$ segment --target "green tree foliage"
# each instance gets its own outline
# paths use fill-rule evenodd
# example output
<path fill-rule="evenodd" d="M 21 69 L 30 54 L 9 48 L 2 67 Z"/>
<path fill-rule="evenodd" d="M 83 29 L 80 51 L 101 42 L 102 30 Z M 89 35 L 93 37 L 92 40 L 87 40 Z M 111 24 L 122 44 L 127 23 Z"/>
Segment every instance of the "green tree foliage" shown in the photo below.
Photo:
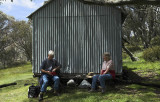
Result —
<path fill-rule="evenodd" d="M 31 22 L 21 21 L 17 21 L 12 17 L 7 15 L 0 11 L 0 61 L 3 65 L 4 68 L 9 65 L 10 65 L 15 62 L 19 60 L 24 61 L 25 58 L 22 58 L 26 56 L 28 60 L 30 60 L 31 62 L 32 56 L 32 35 Z M 25 56 L 22 55 L 22 53 L 25 53 Z"/>
<path fill-rule="evenodd" d="M 160 61 L 160 46 L 155 46 L 151 48 L 149 48 L 144 50 L 143 54 L 143 58 L 147 61 L 152 61 L 152 62 L 156 61 Z"/>
<path fill-rule="evenodd" d="M 17 48 L 21 49 L 23 52 L 24 50 L 24 52 L 26 56 L 29 61 L 32 61 L 32 33 L 31 22 L 21 21 L 15 21 L 14 23 L 13 21 L 12 28 L 12 41 L 16 44 Z"/>
<path fill-rule="evenodd" d="M 154 37 L 151 41 L 151 45 L 154 46 L 160 46 L 160 36 L 158 36 Z"/>
<path fill-rule="evenodd" d="M 10 46 L 7 46 L 9 47 L 5 49 L 7 50 L 3 50 L 0 55 L 1 61 L 3 64 L 3 68 L 5 68 L 9 65 L 12 65 L 13 61 L 14 62 L 17 55 L 18 54 L 14 47 Z"/>
<path fill-rule="evenodd" d="M 138 46 L 143 46 L 143 48 L 148 48 L 153 46 L 154 45 L 158 45 L 158 40 L 157 36 L 159 36 L 160 34 L 159 25 L 160 27 L 160 8 L 159 6 L 151 5 L 125 5 L 127 6 L 123 6 L 119 7 L 127 14 L 127 19 L 126 17 L 124 24 L 123 22 L 123 27 L 122 31 L 123 37 L 122 36 L 123 42 L 123 49 L 129 48 L 127 49 L 129 50 L 125 50 L 128 55 L 132 58 L 132 56 L 133 56 L 131 52 L 133 52 L 137 50 L 141 50 L 139 49 L 140 47 Z M 126 45 L 128 46 L 130 47 L 126 47 Z"/>
<path fill-rule="evenodd" d="M 127 47 L 129 51 L 134 52 L 143 50 L 138 46 L 125 46 Z"/>
<path fill-rule="evenodd" d="M 10 36 L 11 30 L 10 32 L 12 21 L 13 23 L 14 18 L 9 16 L 8 16 L 1 11 L 0 12 L 0 52 L 4 50 L 4 48 L 11 44 Z"/>
<path fill-rule="evenodd" d="M 12 23 L 14 20 L 14 18 L 5 14 L 4 13 L 0 11 L 0 63 L 1 61 L 4 67 L 5 68 L 8 62 L 12 60 L 11 59 L 14 57 L 13 53 L 11 57 L 11 52 L 14 50 L 9 50 L 6 48 L 12 44 L 11 37 L 11 27 Z"/>
<path fill-rule="evenodd" d="M 101 3 L 113 5 L 121 5 L 134 4 L 155 4 L 156 5 L 160 4 L 159 0 L 83 0 L 85 1 L 89 1 L 99 3 Z M 10 0 L 12 2 L 15 0 Z M 31 0 L 29 1 L 33 1 L 35 0 Z M 1 5 L 1 0 L 0 3 Z M 6 0 L 2 0 L 4 1 Z M 50 0 L 48 0 L 48 1 L 49 1 Z"/>
<path fill-rule="evenodd" d="M 160 25 L 159 21 L 160 19 L 159 8 L 158 6 L 148 5 L 135 5 L 133 6 L 123 6 L 122 8 L 128 15 L 123 25 L 123 36 L 134 45 L 138 43 L 141 44 L 146 48 L 150 47 L 151 43 L 151 40 L 160 33 L 159 27 Z"/>

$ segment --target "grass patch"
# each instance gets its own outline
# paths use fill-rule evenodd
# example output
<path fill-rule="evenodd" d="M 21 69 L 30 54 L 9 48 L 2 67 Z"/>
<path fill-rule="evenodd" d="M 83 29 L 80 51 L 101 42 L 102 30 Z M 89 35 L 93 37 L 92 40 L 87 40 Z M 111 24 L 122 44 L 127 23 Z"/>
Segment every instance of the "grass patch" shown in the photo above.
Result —
<path fill-rule="evenodd" d="M 30 84 L 36 81 L 36 79 L 34 78 L 30 78 L 25 80 L 20 80 L 16 81 L 17 83 L 17 85 L 10 86 L 6 87 L 0 89 L 1 93 L 0 92 L 0 97 L 2 100 L 0 102 L 2 101 L 3 102 L 22 102 L 26 101 L 27 102 L 26 100 L 28 100 L 28 91 L 29 85 L 28 86 L 24 86 L 25 82 L 26 83 L 32 85 Z"/>
<path fill-rule="evenodd" d="M 142 81 L 142 82 L 152 84 L 156 84 L 160 85 L 160 63 L 158 61 L 154 62 L 146 62 L 142 57 L 142 52 L 135 52 L 134 55 L 139 58 L 139 60 L 134 62 L 131 61 L 129 57 L 128 57 L 124 59 L 123 60 L 123 68 L 129 70 L 133 71 L 132 72 L 137 74 L 137 76 L 139 76 L 145 79 L 143 80 Z M 134 80 L 134 77 L 131 78 Z"/>
<path fill-rule="evenodd" d="M 26 101 L 27 102 L 28 100 L 28 91 L 29 85 L 33 84 L 31 83 L 36 83 L 37 81 L 37 79 L 35 78 L 33 78 L 32 68 L 30 63 L 26 63 L 28 64 L 17 66 L 18 67 L 14 67 L 3 69 L 0 70 L 0 85 L 15 82 L 18 84 L 16 85 L 0 88 L 0 98 L 1 98 L 0 102 L 22 102 Z M 26 84 L 30 84 L 26 86 L 23 85 Z"/>
<path fill-rule="evenodd" d="M 74 89 L 70 90 L 66 89 L 64 90 L 69 90 L 65 93 L 62 93 L 61 96 L 53 96 L 52 93 L 49 93 L 45 94 L 44 101 L 45 102 L 77 102 L 145 102 L 149 101 L 156 102 L 160 100 L 157 96 L 157 94 L 153 91 L 156 89 L 147 89 L 147 91 L 142 88 L 132 87 L 135 85 L 132 85 L 127 87 L 125 86 L 124 86 L 118 89 L 114 89 L 106 92 L 105 94 L 101 94 L 100 92 L 94 93 L 90 93 L 86 90 L 82 89 Z M 28 99 L 31 101 L 35 102 L 39 99 L 35 98 L 37 99 Z M 148 88 L 147 86 L 146 88 Z M 131 87 L 133 88 L 130 88 Z M 152 97 L 149 97 L 150 96 Z"/>
<path fill-rule="evenodd" d="M 126 59 L 123 59 L 123 66 L 125 66 L 130 69 L 136 72 L 143 72 L 141 73 L 145 74 L 149 72 L 152 72 L 157 74 L 160 75 L 160 65 L 159 61 L 153 62 L 146 62 L 142 57 L 142 52 L 137 52 L 133 54 L 137 57 L 138 57 L 138 61 L 134 61 L 134 62 L 129 59 L 131 58 L 127 57 Z"/>
<path fill-rule="evenodd" d="M 32 70 L 31 64 L 29 63 L 27 63 L 27 64 L 16 67 L 9 68 L 3 69 L 0 70 L 0 74 L 1 72 L 0 77 L 0 85 L 5 84 L 6 84 L 18 81 L 19 80 L 23 80 L 34 77 L 31 75 L 33 75 Z"/>
<path fill-rule="evenodd" d="M 107 91 L 104 95 L 99 92 L 95 93 L 89 93 L 87 89 L 70 88 L 66 88 L 62 91 L 60 96 L 54 96 L 52 92 L 48 91 L 44 96 L 44 101 L 42 102 L 159 102 L 160 100 L 160 89 L 158 88 L 144 86 L 133 84 L 129 85 L 125 85 L 121 84 L 123 85 L 117 85 L 113 88 L 109 89 L 109 87 L 107 87 Z M 27 64 L 16 67 L 9 68 L 1 70 L 0 71 L 3 74 L 0 74 L 0 85 L 9 83 L 14 82 L 18 83 L 17 84 L 17 85 L 10 86 L 2 88 L 0 88 L 0 102 L 37 102 L 39 98 L 34 98 L 28 99 L 28 89 L 32 82 L 33 83 L 37 83 L 37 78 L 33 78 L 32 68 L 30 63 L 27 63 Z M 160 74 L 159 67 L 160 66 L 158 62 L 150 63 L 140 59 L 139 61 L 135 62 L 130 61 L 127 57 L 123 62 L 123 66 L 125 66 L 135 72 L 141 72 L 141 75 L 147 76 L 148 73 L 151 72 L 155 73 L 159 75 Z M 153 79 L 158 79 L 159 77 L 154 75 Z M 30 84 L 26 86 L 23 85 L 26 84 Z M 138 56 L 142 55 L 138 53 Z M 145 81 L 148 83 L 151 81 Z M 48 90 L 50 89 L 49 87 Z"/>

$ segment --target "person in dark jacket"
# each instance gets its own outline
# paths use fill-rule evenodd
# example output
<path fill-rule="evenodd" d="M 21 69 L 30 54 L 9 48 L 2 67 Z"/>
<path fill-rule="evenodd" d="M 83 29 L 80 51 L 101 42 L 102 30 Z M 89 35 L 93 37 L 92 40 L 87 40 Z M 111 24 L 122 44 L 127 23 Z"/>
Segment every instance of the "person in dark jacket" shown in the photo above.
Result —
<path fill-rule="evenodd" d="M 58 94 L 59 84 L 60 80 L 58 75 L 59 75 L 61 65 L 60 65 L 56 59 L 54 59 L 54 51 L 50 50 L 48 53 L 48 58 L 45 59 L 42 63 L 40 67 L 42 74 L 41 79 L 42 77 L 43 83 L 41 87 L 39 96 L 39 100 L 43 100 L 43 94 L 46 90 L 49 80 L 49 78 L 53 80 L 54 82 L 54 93 L 57 94 Z"/>

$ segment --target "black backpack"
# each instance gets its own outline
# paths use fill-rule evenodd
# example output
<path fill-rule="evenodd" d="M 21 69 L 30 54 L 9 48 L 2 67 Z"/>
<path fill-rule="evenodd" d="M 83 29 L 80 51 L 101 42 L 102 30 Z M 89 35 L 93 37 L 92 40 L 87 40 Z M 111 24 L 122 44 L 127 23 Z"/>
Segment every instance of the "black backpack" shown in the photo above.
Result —
<path fill-rule="evenodd" d="M 33 85 L 29 86 L 28 93 L 28 98 L 33 98 L 38 97 L 38 96 L 40 92 L 40 86 L 36 86 Z"/>

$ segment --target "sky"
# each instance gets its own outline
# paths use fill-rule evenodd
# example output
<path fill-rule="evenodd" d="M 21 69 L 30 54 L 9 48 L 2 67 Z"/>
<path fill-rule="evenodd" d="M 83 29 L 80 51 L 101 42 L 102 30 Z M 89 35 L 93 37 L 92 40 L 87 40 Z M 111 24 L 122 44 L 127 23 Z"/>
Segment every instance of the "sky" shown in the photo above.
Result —
<path fill-rule="evenodd" d="M 0 6 L 0 11 L 1 11 L 6 14 L 10 16 L 12 16 L 17 20 L 23 20 L 28 21 L 28 18 L 25 18 L 28 16 L 33 12 L 43 5 L 44 1 L 47 1 L 45 0 L 31 0 L 33 1 L 29 0 L 13 0 L 13 2 L 10 1 L 12 0 L 0 0 L 1 3 L 2 1 L 2 4 Z"/>

